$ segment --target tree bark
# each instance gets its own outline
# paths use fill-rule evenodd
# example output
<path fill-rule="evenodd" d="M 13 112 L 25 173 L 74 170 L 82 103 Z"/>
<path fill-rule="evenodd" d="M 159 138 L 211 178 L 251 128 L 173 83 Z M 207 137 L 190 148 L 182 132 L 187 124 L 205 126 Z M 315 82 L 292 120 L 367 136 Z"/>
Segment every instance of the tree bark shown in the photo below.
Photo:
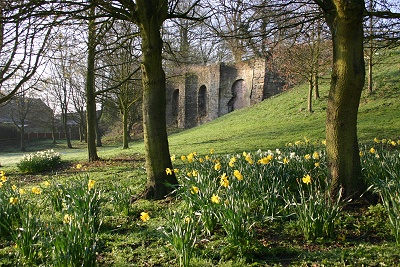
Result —
<path fill-rule="evenodd" d="M 357 136 L 357 118 L 358 108 L 365 77 L 365 69 L 363 53 L 363 27 L 362 23 L 363 19 L 364 1 L 362 0 L 351 1 L 337 0 L 332 0 L 332 8 L 325 11 L 326 18 L 332 34 L 333 44 L 333 67 L 331 85 L 328 98 L 327 109 L 326 132 L 326 147 L 328 163 L 328 177 L 332 182 L 332 194 L 336 195 L 342 186 L 344 189 L 344 197 L 355 197 L 363 193 L 366 188 L 365 183 L 361 176 L 361 169 Z"/>
<path fill-rule="evenodd" d="M 88 161 L 96 161 L 100 159 L 97 154 L 96 141 L 96 126 L 97 118 L 96 114 L 95 75 L 96 35 L 95 21 L 93 19 L 89 20 L 88 41 L 88 60 L 86 86 L 86 112 L 87 134 L 87 139 Z M 95 11 L 94 5 L 90 10 L 91 15 L 94 15 Z"/>
<path fill-rule="evenodd" d="M 125 109 L 127 108 L 124 108 L 122 116 L 123 116 L 123 149 L 128 149 L 129 147 L 129 139 L 128 122 L 128 112 L 130 111 Z"/>
<path fill-rule="evenodd" d="M 175 189 L 169 185 L 177 186 L 178 182 L 174 174 L 170 175 L 166 175 L 166 168 L 172 168 L 169 150 L 168 140 L 166 128 L 166 93 L 165 74 L 162 65 L 162 58 L 161 56 L 163 43 L 161 37 L 160 30 L 163 22 L 167 16 L 167 1 L 161 0 L 137 0 L 138 25 L 142 39 L 142 61 L 141 65 L 142 73 L 143 97 L 143 121 L 147 179 L 147 185 L 143 196 L 146 198 L 157 199 L 164 198 Z"/>
<path fill-rule="evenodd" d="M 308 112 L 312 113 L 313 112 L 312 107 L 312 97 L 314 86 L 314 84 L 313 79 L 311 79 L 307 82 L 309 83 L 308 94 L 308 102 L 307 100 L 308 106 Z"/>

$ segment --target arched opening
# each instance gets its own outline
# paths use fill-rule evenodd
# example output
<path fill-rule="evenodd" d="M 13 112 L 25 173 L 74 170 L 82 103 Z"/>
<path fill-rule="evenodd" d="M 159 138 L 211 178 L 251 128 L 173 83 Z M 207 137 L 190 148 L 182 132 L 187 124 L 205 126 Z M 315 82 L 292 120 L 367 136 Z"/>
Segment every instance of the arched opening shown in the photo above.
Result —
<path fill-rule="evenodd" d="M 228 111 L 230 112 L 234 110 L 237 110 L 250 105 L 250 97 L 247 92 L 247 88 L 245 83 L 243 79 L 239 80 L 237 80 L 232 86 L 232 98 L 229 100 L 228 105 Z"/>
<path fill-rule="evenodd" d="M 198 97 L 197 101 L 198 105 L 198 115 L 201 116 L 206 116 L 207 112 L 207 89 L 205 85 L 202 85 L 199 89 L 198 93 Z"/>
<path fill-rule="evenodd" d="M 175 117 L 177 117 L 179 112 L 179 89 L 175 89 L 173 92 L 172 99 L 172 104 L 171 102 L 172 110 L 172 115 Z"/>

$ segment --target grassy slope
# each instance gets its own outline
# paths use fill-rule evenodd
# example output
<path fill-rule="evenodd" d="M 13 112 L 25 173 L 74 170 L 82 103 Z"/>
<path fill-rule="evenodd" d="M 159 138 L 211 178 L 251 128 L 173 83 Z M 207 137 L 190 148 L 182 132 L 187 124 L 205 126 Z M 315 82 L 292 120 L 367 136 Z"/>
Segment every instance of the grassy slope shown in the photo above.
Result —
<path fill-rule="evenodd" d="M 329 79 L 324 79 L 320 87 L 320 99 L 314 101 L 313 106 L 314 112 L 310 113 L 306 111 L 307 86 L 300 86 L 250 107 L 235 111 L 208 123 L 194 128 L 170 135 L 169 140 L 171 154 L 180 155 L 195 151 L 201 154 L 208 153 L 211 148 L 215 149 L 216 153 L 233 153 L 237 152 L 273 149 L 281 147 L 290 142 L 307 139 L 318 141 L 325 139 L 326 100 L 329 88 Z M 358 122 L 358 136 L 361 143 L 372 142 L 374 137 L 400 139 L 400 50 L 395 51 L 374 69 L 375 81 L 375 91 L 371 94 L 364 92 L 360 102 Z M 108 158 L 120 154 L 144 153 L 143 141 L 137 141 L 130 144 L 130 149 L 124 150 L 116 146 L 105 146 L 97 150 L 101 158 Z M 76 149 L 72 150 L 62 149 L 62 144 L 54 149 L 61 152 L 64 160 L 84 160 L 86 156 L 86 148 Z M 0 162 L 4 165 L 14 164 L 19 161 L 22 153 L 3 153 L 0 157 Z"/>
<path fill-rule="evenodd" d="M 307 92 L 307 86 L 301 86 L 266 100 L 256 105 L 230 113 L 213 121 L 191 129 L 169 136 L 171 154 L 185 154 L 195 151 L 199 153 L 206 153 L 213 147 L 217 153 L 229 153 L 255 150 L 260 149 L 274 149 L 283 146 L 288 143 L 307 138 L 313 141 L 325 140 L 326 101 L 329 88 L 329 79 L 325 79 L 322 84 L 320 90 L 321 99 L 315 100 L 313 106 L 314 112 L 310 113 L 306 111 L 307 104 L 306 100 Z M 371 142 L 374 137 L 400 139 L 400 103 L 399 99 L 400 93 L 400 50 L 384 60 L 383 64 L 377 65 L 374 70 L 375 76 L 375 91 L 372 95 L 364 92 L 360 104 L 358 122 L 358 136 L 361 143 Z M 131 147 L 136 150 L 140 149 L 140 145 L 136 144 Z"/>

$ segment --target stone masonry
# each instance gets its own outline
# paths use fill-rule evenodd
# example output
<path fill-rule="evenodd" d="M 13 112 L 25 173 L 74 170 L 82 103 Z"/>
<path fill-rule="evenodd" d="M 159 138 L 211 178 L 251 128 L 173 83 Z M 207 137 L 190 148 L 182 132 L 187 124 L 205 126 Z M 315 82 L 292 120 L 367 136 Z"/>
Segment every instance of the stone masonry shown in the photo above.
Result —
<path fill-rule="evenodd" d="M 168 125 L 180 128 L 190 128 L 207 122 L 231 112 L 257 103 L 281 91 L 284 84 L 274 73 L 270 72 L 265 60 L 257 59 L 259 60 L 251 60 L 232 65 L 228 65 L 221 63 L 208 66 L 193 66 L 186 68 L 185 72 L 172 78 L 167 79 L 167 88 L 166 92 L 167 106 L 166 112 Z"/>

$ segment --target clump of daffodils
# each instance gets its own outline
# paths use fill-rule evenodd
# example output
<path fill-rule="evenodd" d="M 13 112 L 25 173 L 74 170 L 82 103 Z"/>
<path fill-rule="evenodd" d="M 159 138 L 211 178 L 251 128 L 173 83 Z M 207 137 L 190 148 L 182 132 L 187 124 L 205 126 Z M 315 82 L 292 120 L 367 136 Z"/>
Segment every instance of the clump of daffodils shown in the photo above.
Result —
<path fill-rule="evenodd" d="M 60 163 L 61 158 L 59 153 L 54 151 L 52 148 L 48 150 L 35 152 L 36 153 L 25 154 L 22 159 L 17 165 L 21 172 L 28 173 L 37 173 L 53 169 L 55 167 Z"/>

